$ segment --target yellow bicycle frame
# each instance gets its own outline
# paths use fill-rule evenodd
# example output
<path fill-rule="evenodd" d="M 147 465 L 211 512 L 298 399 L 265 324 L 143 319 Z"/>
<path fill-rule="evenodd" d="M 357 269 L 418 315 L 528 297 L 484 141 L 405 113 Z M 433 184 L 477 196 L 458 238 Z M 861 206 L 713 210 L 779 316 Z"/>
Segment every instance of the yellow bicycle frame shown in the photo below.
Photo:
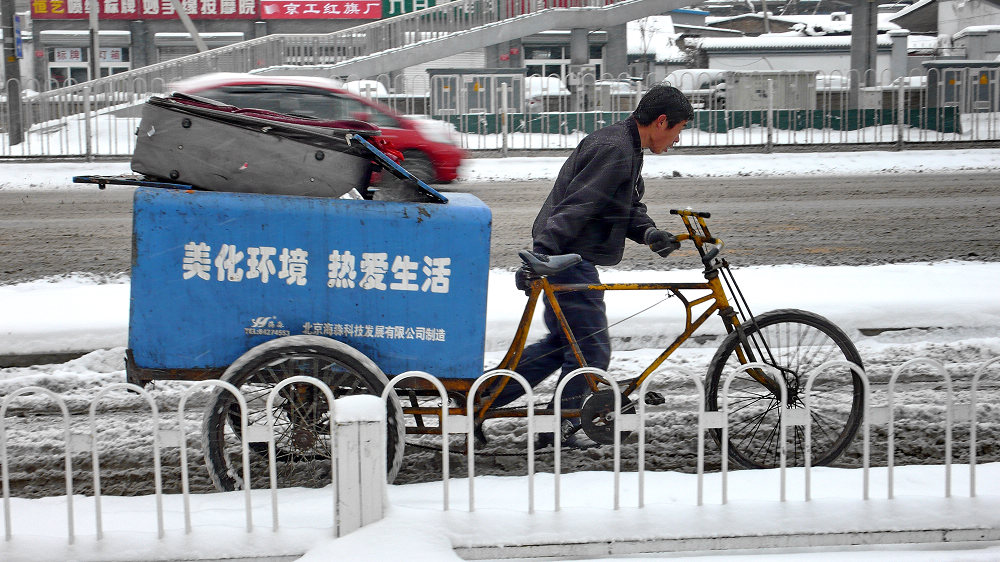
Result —
<path fill-rule="evenodd" d="M 538 277 L 532 280 L 526 304 L 511 344 L 505 356 L 496 368 L 516 371 L 526 344 L 532 320 L 540 298 L 544 297 L 552 309 L 580 367 L 588 366 L 556 297 L 557 293 L 575 291 L 657 290 L 669 292 L 681 302 L 685 309 L 685 329 L 639 376 L 629 381 L 623 392 L 624 398 L 637 390 L 648 377 L 713 315 L 719 313 L 728 334 L 740 327 L 739 315 L 731 305 L 719 277 L 720 263 L 715 260 L 724 243 L 719 239 L 712 237 L 704 220 L 710 214 L 686 210 L 672 210 L 671 214 L 680 215 L 687 232 L 676 237 L 678 241 L 692 240 L 705 266 L 705 283 L 622 283 L 592 284 L 551 284 L 546 277 Z M 506 417 L 523 417 L 528 414 L 526 408 L 510 408 L 491 411 L 491 407 L 496 398 L 510 381 L 510 377 L 498 377 L 497 382 L 485 387 L 484 394 L 476 403 L 475 414 L 478 423 L 487 418 Z M 415 390 L 424 386 L 414 380 L 417 386 L 411 388 L 411 406 L 404 408 L 404 412 L 418 417 L 418 428 L 408 427 L 407 433 L 439 433 L 438 428 L 424 427 L 420 419 L 420 415 L 440 415 L 441 408 L 417 407 Z M 447 390 L 463 395 L 471 388 L 471 381 L 443 381 Z M 775 385 L 765 373 L 751 370 L 750 375 L 770 390 Z M 591 390 L 595 392 L 602 381 L 598 376 L 589 373 L 584 375 Z M 449 408 L 449 414 L 466 415 L 465 407 Z M 741 362 L 746 363 L 748 359 L 744 349 L 738 349 L 737 354 Z M 567 417 L 579 417 L 579 410 L 562 410 Z M 689 299 L 684 292 L 705 291 L 703 295 Z M 709 305 L 695 317 L 695 308 L 705 304 Z M 551 410 L 540 409 L 536 414 L 552 414 Z"/>

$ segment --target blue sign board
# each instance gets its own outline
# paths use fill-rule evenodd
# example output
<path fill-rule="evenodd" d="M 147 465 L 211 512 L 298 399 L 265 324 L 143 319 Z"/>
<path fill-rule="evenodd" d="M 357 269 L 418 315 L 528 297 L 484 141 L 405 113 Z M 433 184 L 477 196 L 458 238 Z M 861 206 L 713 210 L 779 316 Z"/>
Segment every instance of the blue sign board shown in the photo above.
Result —
<path fill-rule="evenodd" d="M 305 334 L 325 336 L 347 343 L 369 357 L 388 375 L 419 369 L 444 378 L 476 378 L 482 373 L 491 218 L 490 209 L 471 194 L 449 194 L 449 203 L 410 203 L 138 188 L 134 196 L 133 251 L 129 344 L 137 367 L 157 369 L 224 368 L 253 346 L 278 337 Z"/>
<path fill-rule="evenodd" d="M 21 35 L 22 26 L 21 17 L 19 14 L 14 14 L 13 23 L 13 32 L 15 51 L 15 58 L 23 58 L 23 43 Z"/>

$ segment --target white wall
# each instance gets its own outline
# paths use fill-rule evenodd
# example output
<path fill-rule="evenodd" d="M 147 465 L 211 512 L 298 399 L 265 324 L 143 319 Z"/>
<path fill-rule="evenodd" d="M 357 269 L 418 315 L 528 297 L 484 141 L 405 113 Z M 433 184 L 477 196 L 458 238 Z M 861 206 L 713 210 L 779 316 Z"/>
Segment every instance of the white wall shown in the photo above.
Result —
<path fill-rule="evenodd" d="M 817 70 L 822 74 L 833 74 L 837 73 L 846 74 L 850 69 L 850 52 L 839 53 L 828 53 L 806 54 L 801 53 L 789 54 L 768 54 L 770 55 L 731 53 L 721 55 L 709 54 L 708 68 L 739 71 L 748 70 Z M 878 53 L 876 60 L 878 75 L 887 74 L 890 70 L 890 52 Z"/>
<path fill-rule="evenodd" d="M 990 2 L 970 0 L 957 2 L 953 0 L 938 0 L 938 34 L 950 36 L 969 26 L 976 26 L 1000 24 L 1000 8 Z"/>
<path fill-rule="evenodd" d="M 485 51 L 480 49 L 446 57 L 438 60 L 409 67 L 403 70 L 402 74 L 406 93 L 413 95 L 426 95 L 429 91 L 429 78 L 426 69 L 451 68 L 485 68 Z"/>

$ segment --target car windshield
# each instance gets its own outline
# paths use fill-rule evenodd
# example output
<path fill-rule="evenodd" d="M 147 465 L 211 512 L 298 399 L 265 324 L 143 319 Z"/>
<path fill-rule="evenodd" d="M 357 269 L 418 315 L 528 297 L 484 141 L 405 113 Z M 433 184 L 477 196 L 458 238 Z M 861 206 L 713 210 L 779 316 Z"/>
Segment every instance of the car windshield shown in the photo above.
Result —
<path fill-rule="evenodd" d="M 223 103 L 240 107 L 261 109 L 310 118 L 325 120 L 358 119 L 372 123 L 380 127 L 399 128 L 400 124 L 394 117 L 351 97 L 308 87 L 275 85 L 239 85 L 214 88 L 199 92 L 195 95 L 216 100 Z"/>

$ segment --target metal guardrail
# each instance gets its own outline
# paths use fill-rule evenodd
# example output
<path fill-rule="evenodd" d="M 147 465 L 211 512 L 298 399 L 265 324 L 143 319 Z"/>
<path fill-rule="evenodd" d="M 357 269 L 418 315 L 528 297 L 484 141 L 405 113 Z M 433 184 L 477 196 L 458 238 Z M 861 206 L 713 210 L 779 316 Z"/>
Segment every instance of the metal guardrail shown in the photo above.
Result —
<path fill-rule="evenodd" d="M 123 389 L 140 394 L 151 407 L 150 421 L 154 452 L 158 538 L 165 536 L 159 455 L 163 448 L 181 448 L 185 533 L 191 533 L 184 405 L 191 393 L 208 384 L 234 394 L 241 408 L 241 433 L 262 436 L 251 439 L 267 443 L 272 507 L 272 529 L 278 529 L 278 496 L 276 491 L 273 423 L 255 424 L 257 431 L 251 432 L 246 420 L 246 402 L 234 386 L 218 381 L 204 381 L 190 385 L 183 393 L 177 414 L 177 430 L 163 429 L 154 399 L 144 389 L 125 383 L 103 389 L 93 400 L 89 409 L 89 433 L 71 433 L 70 416 L 64 398 L 45 387 L 27 386 L 9 393 L 0 404 L 0 462 L 3 491 L 5 538 L 9 542 L 13 537 L 8 466 L 7 413 L 10 406 L 25 394 L 44 395 L 61 410 L 65 453 L 67 539 L 72 545 L 76 537 L 73 501 L 73 453 L 92 454 L 97 541 L 102 538 L 100 472 L 96 423 L 96 406 L 110 391 Z M 810 457 L 812 420 L 810 400 L 814 380 L 828 370 L 848 368 L 863 381 L 864 413 L 862 430 L 862 489 L 858 491 L 861 501 L 870 499 L 870 427 L 883 425 L 887 434 L 887 499 L 893 500 L 893 458 L 895 450 L 895 384 L 898 378 L 920 367 L 943 380 L 945 393 L 944 497 L 951 497 L 952 426 L 958 421 L 970 423 L 969 461 L 970 497 L 977 496 L 975 476 L 977 447 L 977 389 L 984 376 L 998 374 L 1000 356 L 982 363 L 973 377 L 968 402 L 956 404 L 950 378 L 942 362 L 924 358 L 911 359 L 893 371 L 886 389 L 885 405 L 874 406 L 867 374 L 855 364 L 833 360 L 814 369 L 806 379 L 804 408 L 783 409 L 780 431 L 802 428 L 805 436 L 804 501 L 811 501 Z M 728 442 L 729 382 L 741 372 L 750 369 L 772 369 L 767 364 L 751 364 L 729 372 L 723 386 L 724 398 L 721 412 L 705 412 L 704 388 L 698 375 L 679 367 L 657 372 L 639 391 L 642 396 L 652 378 L 673 373 L 693 381 L 698 407 L 697 505 L 703 505 L 704 445 L 706 429 L 721 428 L 723 447 Z M 534 488 L 533 435 L 558 428 L 560 396 L 569 380 L 592 371 L 613 383 L 613 379 L 597 369 L 582 368 L 571 373 L 555 387 L 555 415 L 533 415 L 534 394 L 520 375 L 507 370 L 488 373 L 475 382 L 470 395 L 491 377 L 510 376 L 526 389 L 528 406 L 527 425 L 528 489 L 527 512 L 534 513 Z M 649 411 L 641 400 L 635 413 L 618 415 L 613 419 L 614 449 L 614 491 L 610 507 L 616 511 L 620 506 L 620 431 L 632 431 L 638 435 L 638 508 L 647 505 L 643 483 L 646 430 Z M 448 415 L 445 407 L 440 420 L 446 434 L 465 434 L 468 445 L 469 512 L 475 511 L 475 445 L 473 420 L 467 416 Z M 409 371 L 392 379 L 381 396 L 385 401 L 395 384 L 405 379 L 421 378 L 433 384 L 444 404 L 449 403 L 444 386 L 431 374 Z M 449 510 L 449 439 L 442 439 L 442 510 Z M 316 379 L 293 377 L 272 389 L 268 399 L 269 405 L 284 385 L 302 381 L 315 385 L 327 396 L 328 404 L 334 404 L 328 387 Z M 561 448 L 556 439 L 554 455 L 554 510 L 560 510 L 559 489 Z M 787 502 L 786 465 L 782 447 L 776 501 Z M 255 532 L 251 511 L 251 488 L 247 486 L 244 493 L 246 531 Z M 722 504 L 727 503 L 727 455 L 724 447 L 721 468 Z M 244 482 L 250 482 L 247 458 L 251 454 L 246 439 L 243 443 Z M 336 470 L 337 441 L 331 437 L 332 468 Z M 787 392 L 781 376 L 774 377 L 783 395 Z M 615 409 L 621 410 L 620 394 L 615 392 Z M 337 486 L 333 487 L 336 528 Z"/>
<path fill-rule="evenodd" d="M 814 101 L 804 108 L 787 108 L 768 103 L 775 97 L 766 95 L 742 108 L 715 93 L 710 96 L 696 86 L 697 75 L 691 74 L 674 86 L 689 94 L 698 111 L 681 136 L 680 147 L 755 147 L 768 151 L 778 146 L 817 145 L 887 144 L 902 149 L 908 144 L 1000 141 L 1000 79 L 970 80 L 971 69 L 953 84 L 933 69 L 926 73 L 893 78 L 887 74 L 859 79 L 857 74 L 848 72 L 821 76 L 816 81 Z M 524 104 L 502 112 L 461 115 L 434 115 L 428 78 L 376 76 L 386 93 L 377 95 L 375 88 L 360 91 L 399 114 L 419 114 L 450 123 L 459 134 L 461 145 L 471 151 L 570 149 L 590 132 L 628 116 L 644 92 L 656 82 L 650 75 L 640 80 L 588 74 L 570 76 L 571 88 L 552 86 L 562 82 L 527 76 L 525 91 Z M 23 95 L 21 119 L 27 129 L 22 143 L 11 146 L 4 131 L 11 120 L 6 103 L 0 98 L 0 157 L 18 158 L 105 157 L 130 158 L 143 102 L 151 95 L 165 93 L 171 80 L 182 76 L 169 70 L 170 62 L 158 70 L 139 69 L 90 83 L 80 89 L 66 88 L 40 93 L 27 89 Z M 471 97 L 493 95 L 489 92 L 462 90 L 458 95 Z M 850 84 L 875 83 L 852 93 Z M 225 56 L 217 49 L 194 57 Z M 148 72 L 130 78 L 132 72 Z"/>
<path fill-rule="evenodd" d="M 2 481 L 5 541 L 13 540 L 13 511 L 11 505 L 8 453 L 7 414 L 9 407 L 20 397 L 33 394 L 44 395 L 60 409 L 65 449 L 65 475 L 67 536 L 68 545 L 74 544 L 76 537 L 76 512 L 73 505 L 73 455 L 82 453 L 91 455 L 91 475 L 93 488 L 95 533 L 98 541 L 104 538 L 102 510 L 101 470 L 97 422 L 97 406 L 112 391 L 123 390 L 140 395 L 150 408 L 150 430 L 153 447 L 153 470 L 157 527 L 157 539 L 165 536 L 161 454 L 167 449 L 178 449 L 180 453 L 181 483 L 185 534 L 190 535 L 192 531 L 185 414 L 185 404 L 195 391 L 205 387 L 212 387 L 233 395 L 239 407 L 239 433 L 248 437 L 242 440 L 243 481 L 249 484 L 243 490 L 246 532 L 254 532 L 250 461 L 250 442 L 266 443 L 271 497 L 272 531 L 279 530 L 278 481 L 276 473 L 275 424 L 272 414 L 272 403 L 286 385 L 304 383 L 314 386 L 326 397 L 331 419 L 335 417 L 336 402 L 330 387 L 318 379 L 301 375 L 281 380 L 267 395 L 267 420 L 251 424 L 248 420 L 246 399 L 235 386 L 225 381 L 207 380 L 192 384 L 183 392 L 178 406 L 175 429 L 160 427 L 164 418 L 160 415 L 154 398 L 146 389 L 130 383 L 117 383 L 102 388 L 90 403 L 88 418 L 89 431 L 85 433 L 72 433 L 69 410 L 63 397 L 45 387 L 29 386 L 12 391 L 0 403 L 0 477 Z M 361 520 L 360 512 L 341 503 L 339 483 L 332 486 L 333 535 L 339 537 L 343 532 L 357 528 Z M 330 424 L 331 472 L 338 470 L 338 439 L 336 435 L 339 421 Z M 373 494 L 380 506 L 384 490 L 362 490 L 356 497 Z"/>

